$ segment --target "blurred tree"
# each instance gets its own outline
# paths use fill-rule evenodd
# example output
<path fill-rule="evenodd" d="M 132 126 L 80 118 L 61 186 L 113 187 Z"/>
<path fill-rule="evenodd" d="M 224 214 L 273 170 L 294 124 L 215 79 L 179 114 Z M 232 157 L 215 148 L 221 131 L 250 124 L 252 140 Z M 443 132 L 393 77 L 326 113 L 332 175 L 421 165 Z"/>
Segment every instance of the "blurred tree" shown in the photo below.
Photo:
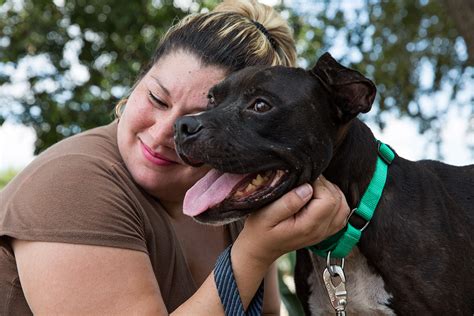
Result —
<path fill-rule="evenodd" d="M 9 181 L 15 177 L 18 172 L 17 170 L 12 169 L 8 169 L 6 170 L 0 170 L 0 190 L 7 185 Z"/>
<path fill-rule="evenodd" d="M 457 29 L 466 42 L 469 58 L 469 64 L 474 66 L 474 32 L 471 30 L 474 30 L 474 1 L 470 0 L 442 0 L 449 14 L 453 19 Z"/>
<path fill-rule="evenodd" d="M 474 29 L 474 3 L 469 0 L 444 1 L 438 0 L 367 0 L 347 2 L 333 1 L 310 1 L 295 0 L 293 6 L 296 13 L 291 15 L 295 28 L 302 65 L 311 66 L 324 51 L 337 51 L 341 57 L 339 61 L 362 72 L 376 83 L 378 91 L 375 108 L 371 114 L 380 127 L 384 127 L 384 113 L 388 111 L 414 118 L 419 124 L 420 134 L 430 129 L 434 132 L 431 141 L 439 144 L 443 118 L 449 107 L 456 104 L 462 107 L 470 107 L 472 121 L 474 117 L 474 92 L 467 98 L 458 98 L 459 90 L 474 85 L 474 39 L 472 29 Z M 433 103 L 441 90 L 449 96 L 446 102 Z M 429 101 L 430 106 L 423 106 L 422 101 Z M 441 155 L 438 146 L 438 157 Z"/>
<path fill-rule="evenodd" d="M 34 127 L 37 133 L 36 154 L 64 137 L 110 121 L 114 104 L 130 89 L 142 65 L 147 62 L 160 37 L 175 20 L 190 11 L 195 12 L 213 7 L 218 0 L 191 2 L 190 6 L 178 7 L 179 1 L 163 0 L 118 1 L 106 0 L 34 0 L 0 0 L 0 121 L 9 118 Z M 429 128 L 440 128 L 439 117 L 448 106 L 427 109 L 420 106 L 420 98 L 432 96 L 448 86 L 451 101 L 457 98 L 457 93 L 466 81 L 473 82 L 472 44 L 472 3 L 467 0 L 395 0 L 389 1 L 361 0 L 358 7 L 354 1 L 313 1 L 293 0 L 290 7 L 280 0 L 280 8 L 289 19 L 295 31 L 301 66 L 308 67 L 326 50 L 338 50 L 344 52 L 337 57 L 343 63 L 359 70 L 377 83 L 379 93 L 374 111 L 375 119 L 383 127 L 385 111 L 394 111 L 417 119 L 422 132 Z"/>
<path fill-rule="evenodd" d="M 87 129 L 110 122 L 114 105 L 128 90 L 133 84 L 142 65 L 147 62 L 159 39 L 175 20 L 186 14 L 183 10 L 174 6 L 172 1 L 147 1 L 77 0 L 73 1 L 27 0 L 23 2 L 7 0 L 0 8 L 0 85 L 4 85 L 0 91 L 0 119 L 11 118 L 34 127 L 38 137 L 35 154 L 63 138 Z M 14 96 L 8 95 L 14 86 L 24 93 Z"/>

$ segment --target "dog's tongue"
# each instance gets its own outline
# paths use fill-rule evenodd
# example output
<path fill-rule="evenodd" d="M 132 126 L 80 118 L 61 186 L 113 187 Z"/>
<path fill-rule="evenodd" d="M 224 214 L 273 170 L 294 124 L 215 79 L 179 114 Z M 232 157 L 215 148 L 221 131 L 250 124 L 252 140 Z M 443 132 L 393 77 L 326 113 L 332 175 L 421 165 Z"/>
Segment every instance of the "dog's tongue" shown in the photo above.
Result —
<path fill-rule="evenodd" d="M 217 170 L 212 169 L 192 187 L 186 193 L 183 204 L 183 213 L 189 216 L 196 216 L 202 213 L 211 207 L 223 201 L 232 190 L 236 184 L 238 184 L 241 180 L 247 176 L 247 174 L 237 174 L 223 173 Z"/>

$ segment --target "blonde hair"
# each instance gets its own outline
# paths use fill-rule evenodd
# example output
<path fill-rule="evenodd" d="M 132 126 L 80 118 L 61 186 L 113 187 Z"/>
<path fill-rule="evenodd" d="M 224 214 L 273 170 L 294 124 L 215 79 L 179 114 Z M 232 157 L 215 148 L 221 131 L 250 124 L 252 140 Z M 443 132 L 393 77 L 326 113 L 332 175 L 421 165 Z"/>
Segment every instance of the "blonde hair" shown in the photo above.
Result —
<path fill-rule="evenodd" d="M 204 65 L 217 66 L 226 70 L 230 73 L 248 66 L 259 65 L 275 66 L 273 65 L 296 66 L 296 51 L 292 33 L 288 24 L 272 7 L 259 3 L 255 0 L 225 0 L 209 13 L 190 14 L 171 27 L 163 37 L 158 46 L 151 61 L 142 71 L 137 82 L 141 79 L 146 72 L 162 57 L 172 52 L 180 50 L 193 54 L 199 58 Z M 115 114 L 119 118 L 128 99 L 124 98 L 116 105 Z"/>
<path fill-rule="evenodd" d="M 256 27 L 254 23 L 247 24 L 245 20 L 241 22 L 245 26 L 245 32 L 242 32 L 242 36 L 247 36 L 253 38 L 250 42 L 249 49 L 262 56 L 269 55 L 274 55 L 272 59 L 271 65 L 296 66 L 296 50 L 292 32 L 286 20 L 271 7 L 260 3 L 255 0 L 226 0 L 219 4 L 212 12 L 230 12 L 238 14 L 250 21 L 259 23 L 267 30 L 269 35 L 276 42 L 276 48 L 272 47 L 268 37 Z M 233 28 L 229 24 L 228 29 Z"/>

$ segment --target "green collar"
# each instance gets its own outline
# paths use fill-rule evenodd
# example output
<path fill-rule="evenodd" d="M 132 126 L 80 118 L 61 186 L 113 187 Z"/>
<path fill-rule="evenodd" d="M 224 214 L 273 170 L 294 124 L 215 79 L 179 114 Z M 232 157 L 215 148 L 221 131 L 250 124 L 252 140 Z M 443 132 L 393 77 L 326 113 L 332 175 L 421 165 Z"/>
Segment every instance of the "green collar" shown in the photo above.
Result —
<path fill-rule="evenodd" d="M 344 229 L 318 244 L 306 248 L 323 257 L 327 257 L 330 251 L 332 258 L 343 258 L 348 255 L 360 239 L 362 232 L 368 225 L 372 218 L 383 191 L 386 181 L 389 166 L 395 157 L 395 153 L 385 144 L 377 140 L 378 146 L 378 156 L 375 170 L 370 183 L 359 204 L 350 214 L 356 213 L 367 222 L 361 229 L 356 228 L 349 223 Z"/>

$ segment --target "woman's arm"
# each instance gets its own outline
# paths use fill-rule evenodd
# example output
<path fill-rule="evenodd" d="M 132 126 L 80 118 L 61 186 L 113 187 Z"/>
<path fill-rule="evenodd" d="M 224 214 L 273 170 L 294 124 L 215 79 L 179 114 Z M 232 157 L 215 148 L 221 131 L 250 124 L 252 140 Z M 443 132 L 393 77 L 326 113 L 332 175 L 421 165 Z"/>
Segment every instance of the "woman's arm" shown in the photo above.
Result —
<path fill-rule="evenodd" d="M 17 264 L 21 285 L 30 308 L 35 315 L 124 315 L 128 314 L 151 315 L 166 315 L 167 311 L 161 296 L 159 287 L 147 254 L 139 251 L 108 247 L 46 242 L 38 242 L 14 240 L 13 247 Z"/>
<path fill-rule="evenodd" d="M 271 266 L 265 278 L 265 283 L 263 309 L 263 314 L 266 316 L 273 316 L 280 315 L 281 303 L 281 299 L 279 290 L 278 279 L 278 275 L 277 264 L 275 261 Z"/>
<path fill-rule="evenodd" d="M 338 187 L 321 177 L 313 183 L 314 189 L 308 185 L 309 190 L 306 194 L 297 188 L 263 209 L 250 215 L 246 221 L 244 228 L 234 243 L 231 254 L 233 271 L 244 308 L 247 308 L 270 266 L 278 257 L 287 252 L 317 243 L 340 230 L 345 226 L 349 208 L 344 196 Z M 175 314 L 212 315 L 222 315 L 223 311 L 213 278 L 212 273 L 197 292 L 177 310 Z M 305 205 L 311 198 L 311 202 Z"/>
<path fill-rule="evenodd" d="M 15 240 L 13 244 L 21 284 L 28 303 L 34 314 L 89 314 L 141 314 L 168 315 L 148 256 L 144 252 L 107 247 L 44 242 L 21 241 Z M 247 307 L 272 263 L 283 253 L 315 243 L 334 233 L 343 227 L 347 213 L 347 206 L 334 186 L 327 182 L 320 181 L 315 184 L 314 197 L 308 205 L 299 212 L 312 195 L 302 199 L 293 191 L 248 218 L 243 230 L 235 242 L 232 251 L 232 266 L 243 304 Z M 214 281 L 212 273 L 194 295 L 180 306 L 172 315 L 223 315 L 223 311 Z"/>

